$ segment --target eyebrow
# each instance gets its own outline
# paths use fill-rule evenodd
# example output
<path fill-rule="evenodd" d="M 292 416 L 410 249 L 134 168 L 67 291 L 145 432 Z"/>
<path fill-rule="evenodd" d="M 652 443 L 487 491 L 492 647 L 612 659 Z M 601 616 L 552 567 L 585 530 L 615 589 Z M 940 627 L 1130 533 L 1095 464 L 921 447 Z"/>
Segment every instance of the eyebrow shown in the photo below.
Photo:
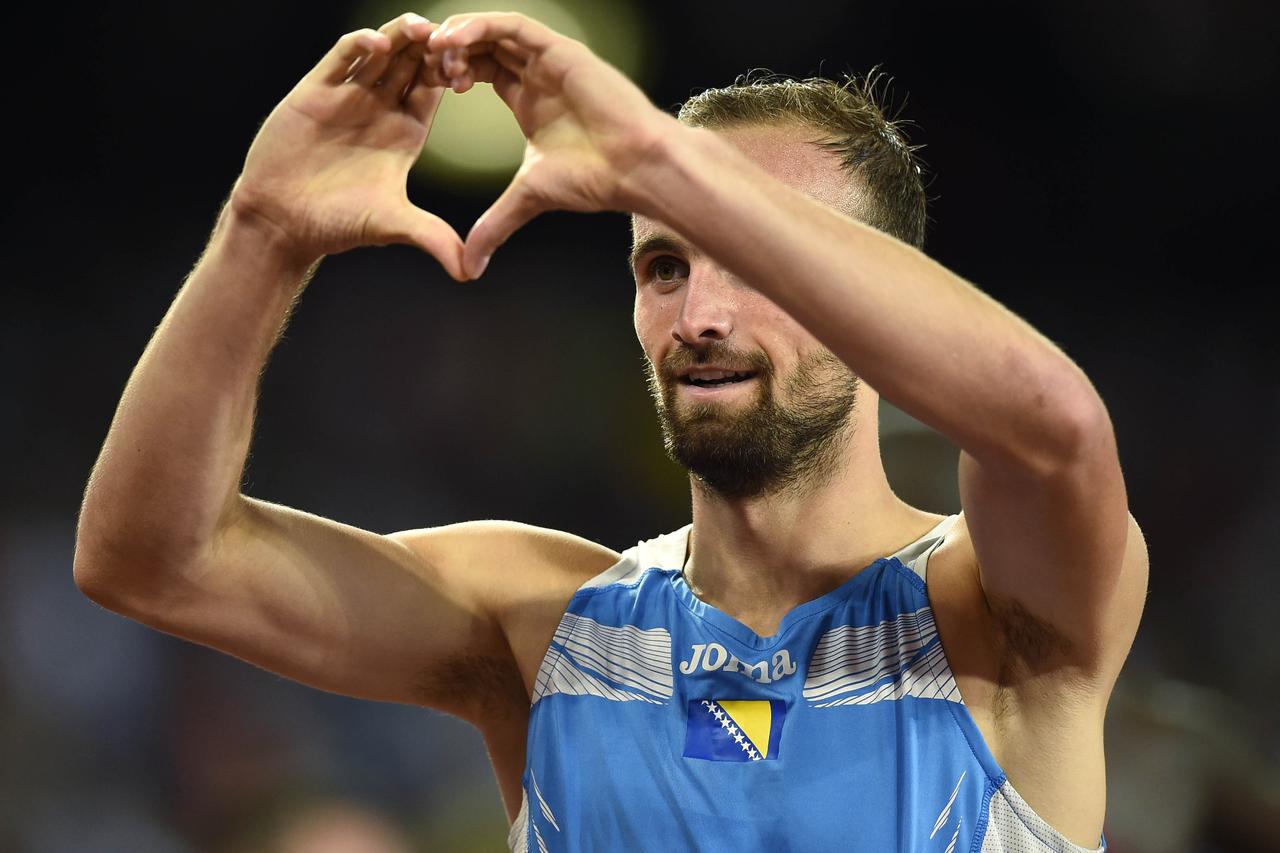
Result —
<path fill-rule="evenodd" d="M 687 251 L 686 246 L 679 241 L 667 235 L 656 234 L 648 236 L 633 245 L 629 259 L 630 267 L 634 270 L 640 259 L 646 255 L 655 252 L 668 252 L 678 254 L 682 254 Z"/>

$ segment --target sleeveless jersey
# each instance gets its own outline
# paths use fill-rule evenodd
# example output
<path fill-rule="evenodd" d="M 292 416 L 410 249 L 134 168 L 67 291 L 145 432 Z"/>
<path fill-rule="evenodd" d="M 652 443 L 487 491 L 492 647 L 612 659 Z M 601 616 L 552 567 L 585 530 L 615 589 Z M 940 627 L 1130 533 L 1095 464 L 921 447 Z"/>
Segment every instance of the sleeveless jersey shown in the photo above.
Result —
<path fill-rule="evenodd" d="M 939 639 L 926 595 L 926 561 L 956 517 L 950 516 L 914 544 L 863 569 L 833 591 L 788 612 L 772 637 L 763 637 L 694 595 L 681 574 L 691 525 L 630 547 L 615 566 L 583 585 L 570 600 L 538 672 L 530 715 L 522 804 L 507 841 L 514 853 L 575 851 L 705 851 L 709 853 L 860 851 L 1086 853 L 1042 820 L 1006 780 L 961 698 Z"/>

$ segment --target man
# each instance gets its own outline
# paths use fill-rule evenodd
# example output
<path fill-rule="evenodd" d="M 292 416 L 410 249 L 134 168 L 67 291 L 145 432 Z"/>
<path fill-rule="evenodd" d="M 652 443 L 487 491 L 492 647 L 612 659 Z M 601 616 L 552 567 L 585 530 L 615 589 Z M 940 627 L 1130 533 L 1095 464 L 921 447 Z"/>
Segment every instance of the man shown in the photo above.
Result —
<path fill-rule="evenodd" d="M 436 707 L 471 721 L 484 734 L 519 850 L 1071 850 L 1099 845 L 1105 792 L 1101 725 L 1109 693 L 1135 633 L 1146 588 L 1146 546 L 1129 514 L 1111 426 L 1104 406 L 1080 369 L 1026 324 L 918 251 L 924 203 L 908 148 L 871 102 L 851 89 L 813 83 L 708 94 L 687 108 L 684 123 L 657 110 L 633 84 L 582 46 L 516 14 L 458 15 L 437 26 L 413 15 L 345 36 L 272 113 L 257 136 L 208 246 L 133 373 L 86 491 L 74 567 L 79 588 L 107 607 L 327 691 Z M 475 522 L 381 536 L 245 496 L 238 487 L 250 440 L 257 377 L 317 259 L 361 245 L 409 242 L 434 255 L 457 280 L 480 276 L 494 251 L 528 219 L 549 208 L 633 212 L 636 327 L 670 452 L 691 469 L 692 524 L 619 553 L 568 534 L 505 522 Z M 529 139 L 525 160 L 510 186 L 462 241 L 444 222 L 408 203 L 404 185 L 445 87 L 461 92 L 490 81 Z M 963 513 L 946 519 L 905 506 L 887 487 L 875 435 L 877 392 L 960 444 Z"/>

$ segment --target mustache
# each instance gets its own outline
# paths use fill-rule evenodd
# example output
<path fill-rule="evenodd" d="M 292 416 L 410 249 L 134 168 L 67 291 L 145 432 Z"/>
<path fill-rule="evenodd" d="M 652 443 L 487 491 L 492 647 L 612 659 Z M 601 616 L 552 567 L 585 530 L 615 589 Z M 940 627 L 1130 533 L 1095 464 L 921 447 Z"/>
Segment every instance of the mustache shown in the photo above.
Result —
<path fill-rule="evenodd" d="M 714 364 L 728 370 L 738 372 L 752 372 L 763 376 L 771 372 L 771 364 L 764 352 L 738 353 L 721 342 L 713 342 L 698 350 L 683 344 L 663 358 L 656 372 L 667 381 L 677 380 L 682 374 L 693 368 L 709 364 Z"/>

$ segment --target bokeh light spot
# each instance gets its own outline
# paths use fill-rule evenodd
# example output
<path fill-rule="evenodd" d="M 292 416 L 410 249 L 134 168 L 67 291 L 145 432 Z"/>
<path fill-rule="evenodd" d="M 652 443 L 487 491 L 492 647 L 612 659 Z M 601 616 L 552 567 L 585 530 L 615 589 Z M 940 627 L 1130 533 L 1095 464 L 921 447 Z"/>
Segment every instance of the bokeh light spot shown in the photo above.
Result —
<path fill-rule="evenodd" d="M 519 165 L 526 143 L 511 113 L 489 85 L 481 83 L 463 95 L 446 91 L 424 150 L 414 169 L 414 174 L 437 185 L 442 181 L 461 186 L 483 187 L 503 183 Z M 567 36 L 583 41 L 597 54 L 634 79 L 642 72 L 644 39 L 643 22 L 628 0 L 504 0 L 500 10 L 522 13 Z M 488 4 L 465 0 L 442 0 L 416 10 L 432 21 L 442 21 L 454 14 L 491 10 Z M 406 11 L 405 7 L 386 2 L 365 4 L 351 27 L 378 26 Z"/>

